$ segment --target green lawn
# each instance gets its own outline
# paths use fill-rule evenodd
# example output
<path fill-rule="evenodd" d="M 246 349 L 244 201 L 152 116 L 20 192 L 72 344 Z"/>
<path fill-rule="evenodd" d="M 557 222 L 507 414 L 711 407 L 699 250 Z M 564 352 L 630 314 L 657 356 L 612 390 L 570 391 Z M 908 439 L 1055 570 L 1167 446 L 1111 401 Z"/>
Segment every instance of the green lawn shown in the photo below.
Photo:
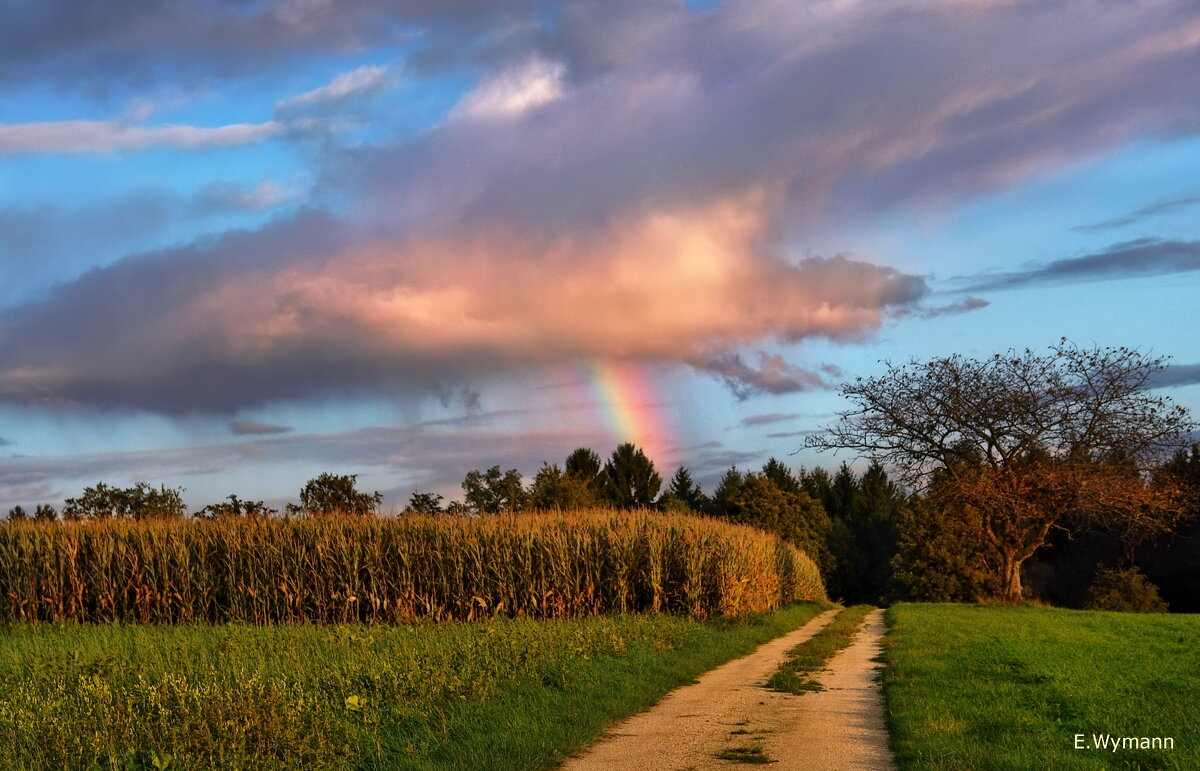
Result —
<path fill-rule="evenodd" d="M 474 624 L 378 626 L 10 626 L 0 629 L 0 769 L 212 768 L 547 769 L 597 735 L 606 723 L 647 707 L 672 688 L 809 620 L 823 607 L 809 603 L 733 621 L 699 621 L 676 616 L 635 615 L 546 622 L 503 620 Z"/>
<path fill-rule="evenodd" d="M 1198 769 L 1200 763 L 1200 616 L 1088 612 L 1028 607 L 995 607 L 905 604 L 889 609 L 884 685 L 894 746 L 901 769 L 1169 768 Z M 1172 737 L 1175 749 L 1117 749 L 1092 747 L 1099 737 Z M 1077 734 L 1085 748 L 1075 750 Z"/>

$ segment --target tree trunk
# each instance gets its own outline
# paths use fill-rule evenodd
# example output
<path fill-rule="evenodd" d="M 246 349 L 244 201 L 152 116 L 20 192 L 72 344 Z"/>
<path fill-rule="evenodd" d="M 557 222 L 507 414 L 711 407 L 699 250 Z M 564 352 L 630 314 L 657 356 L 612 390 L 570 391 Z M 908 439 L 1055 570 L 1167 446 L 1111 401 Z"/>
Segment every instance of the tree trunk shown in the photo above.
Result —
<path fill-rule="evenodd" d="M 1024 560 L 1013 554 L 1004 554 L 1002 558 L 1002 580 L 1001 597 L 1006 602 L 1020 602 L 1024 599 L 1021 578 L 1021 567 Z"/>

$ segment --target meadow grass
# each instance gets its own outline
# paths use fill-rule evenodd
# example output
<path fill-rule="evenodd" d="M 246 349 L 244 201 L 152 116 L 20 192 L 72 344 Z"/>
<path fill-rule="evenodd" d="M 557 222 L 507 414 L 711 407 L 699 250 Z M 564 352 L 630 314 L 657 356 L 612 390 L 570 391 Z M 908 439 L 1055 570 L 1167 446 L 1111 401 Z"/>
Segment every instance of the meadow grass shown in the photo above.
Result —
<path fill-rule="evenodd" d="M 1200 616 L 1092 612 L 1022 606 L 904 605 L 889 609 L 883 681 L 894 748 L 901 769 L 1086 769 L 1133 768 L 1200 769 Z M 1098 749 L 1092 744 L 1099 735 L 1114 737 L 1172 737 L 1175 749 Z M 1086 749 L 1074 749 L 1079 734 Z"/>
<path fill-rule="evenodd" d="M 875 607 L 868 605 L 857 605 L 842 610 L 823 628 L 808 640 L 789 650 L 787 658 L 765 684 L 767 688 L 782 692 L 797 694 L 822 690 L 822 686 L 807 676 L 821 669 L 834 654 L 850 645 L 861 626 L 865 617 Z"/>
<path fill-rule="evenodd" d="M 324 517 L 288 521 L 275 518 L 198 520 L 101 520 L 63 523 L 21 522 L 0 525 L 0 621 L 59 621 L 165 623 L 396 623 L 415 619 L 472 620 L 494 616 L 569 618 L 596 614 L 653 611 L 706 617 L 768 610 L 792 601 L 825 599 L 824 585 L 811 558 L 773 535 L 750 527 L 699 517 L 640 511 L 593 510 L 580 512 L 508 515 L 473 518 L 412 516 L 394 518 Z"/>
<path fill-rule="evenodd" d="M 648 707 L 668 691 L 778 635 L 802 625 L 826 606 L 807 603 L 743 617 L 701 620 L 669 614 L 604 616 L 566 620 L 494 619 L 472 623 L 381 625 L 155 625 L 8 624 L 0 628 L 0 769 L 344 769 L 547 769 L 597 736 L 606 723 Z"/>

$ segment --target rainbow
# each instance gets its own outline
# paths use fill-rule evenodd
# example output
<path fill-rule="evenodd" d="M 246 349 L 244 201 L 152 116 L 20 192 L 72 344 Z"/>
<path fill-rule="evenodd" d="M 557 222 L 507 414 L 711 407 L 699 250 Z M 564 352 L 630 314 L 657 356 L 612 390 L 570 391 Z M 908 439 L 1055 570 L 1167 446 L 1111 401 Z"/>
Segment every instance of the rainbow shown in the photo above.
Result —
<path fill-rule="evenodd" d="M 644 367 L 633 363 L 598 359 L 576 361 L 572 366 L 571 381 L 576 400 L 590 411 L 615 444 L 631 442 L 644 450 L 661 470 L 675 445 L 672 432 L 663 410 L 664 405 L 651 376 Z M 603 458 L 607 453 L 603 448 L 596 448 Z"/>

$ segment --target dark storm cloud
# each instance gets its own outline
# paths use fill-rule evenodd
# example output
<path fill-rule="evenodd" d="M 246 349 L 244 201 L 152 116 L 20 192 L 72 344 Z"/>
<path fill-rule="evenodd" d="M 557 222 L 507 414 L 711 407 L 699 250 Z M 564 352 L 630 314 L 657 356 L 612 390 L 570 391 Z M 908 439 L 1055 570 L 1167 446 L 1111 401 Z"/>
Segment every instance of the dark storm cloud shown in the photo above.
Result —
<path fill-rule="evenodd" d="M 1158 202 L 1132 211 L 1128 214 L 1091 224 L 1076 226 L 1072 230 L 1084 232 L 1089 232 L 1120 228 L 1162 213 L 1192 206 L 1200 202 L 1200 196 L 1187 196 Z"/>
<path fill-rule="evenodd" d="M 1080 282 L 1185 273 L 1200 270 L 1200 241 L 1187 241 L 1144 238 L 1116 244 L 1103 251 L 1079 257 L 1058 260 L 1022 271 L 995 274 L 963 279 L 969 290 L 997 290 L 1052 283 Z"/>

